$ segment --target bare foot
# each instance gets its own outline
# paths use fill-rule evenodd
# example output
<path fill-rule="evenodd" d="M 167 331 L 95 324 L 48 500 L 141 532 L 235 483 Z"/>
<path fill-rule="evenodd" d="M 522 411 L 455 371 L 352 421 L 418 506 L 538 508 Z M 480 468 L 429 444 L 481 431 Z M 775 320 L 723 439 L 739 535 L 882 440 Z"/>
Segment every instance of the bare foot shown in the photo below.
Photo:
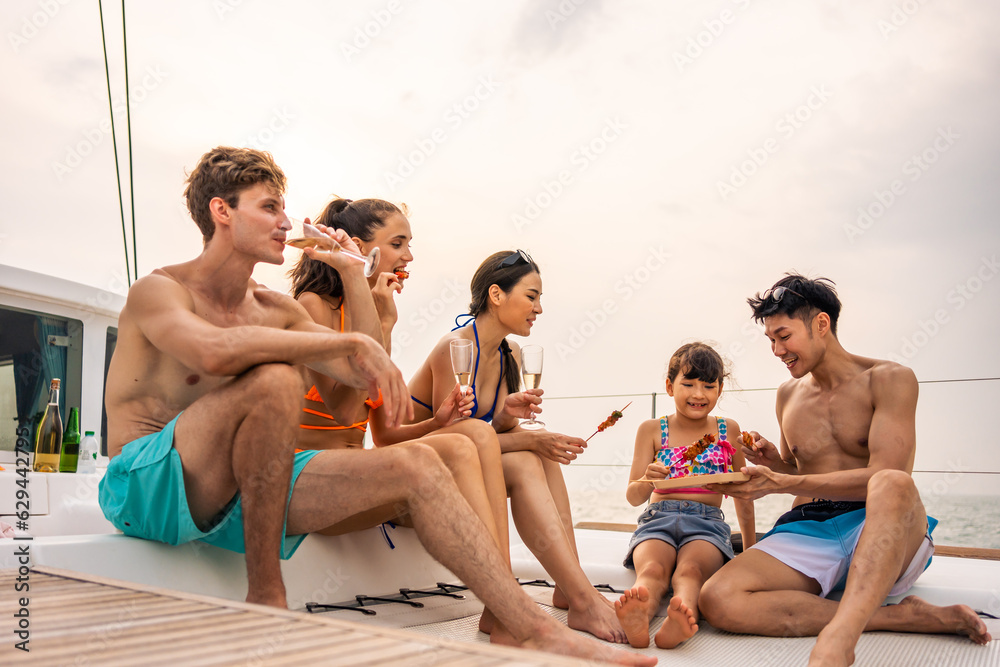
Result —
<path fill-rule="evenodd" d="M 853 664 L 855 660 L 854 648 L 859 637 L 855 634 L 839 629 L 831 623 L 821 632 L 810 654 L 808 667 L 846 667 Z"/>
<path fill-rule="evenodd" d="M 650 667 L 657 663 L 657 658 L 623 651 L 578 634 L 557 622 L 546 624 L 544 629 L 539 628 L 534 638 L 523 642 L 522 647 L 558 654 L 581 658 L 591 661 L 600 661 L 639 667 Z"/>
<path fill-rule="evenodd" d="M 584 602 L 570 605 L 567 614 L 567 625 L 571 628 L 589 633 L 603 640 L 615 643 L 627 643 L 627 637 L 620 623 L 612 606 L 601 603 L 603 596 L 594 589 L 590 589 L 593 594 Z"/>
<path fill-rule="evenodd" d="M 648 589 L 641 585 L 625 592 L 618 601 L 614 603 L 615 612 L 631 646 L 637 648 L 645 648 L 649 646 L 650 640 L 649 636 L 650 604 Z"/>
<path fill-rule="evenodd" d="M 498 619 L 496 618 L 490 633 L 490 643 L 494 644 L 510 646 L 520 646 L 522 645 Z"/>
<path fill-rule="evenodd" d="M 965 635 L 976 644 L 984 645 L 992 639 L 985 622 L 967 605 L 954 605 L 946 607 L 938 607 L 912 595 L 899 602 L 897 608 L 906 614 L 904 631 L 924 633 L 941 633 Z"/>
<path fill-rule="evenodd" d="M 481 615 L 478 627 L 479 631 L 490 635 L 497 621 L 496 617 L 485 607 Z"/>
<path fill-rule="evenodd" d="M 671 649 L 693 636 L 698 630 L 697 620 L 693 611 L 683 602 L 679 596 L 674 596 L 669 603 L 666 618 L 655 636 L 654 640 L 658 648 Z"/>
<path fill-rule="evenodd" d="M 569 603 L 568 599 L 561 589 L 557 585 L 553 592 L 552 605 L 557 608 L 565 610 L 569 608 Z"/>
<path fill-rule="evenodd" d="M 283 609 L 288 609 L 287 605 L 286 594 L 284 586 L 280 585 L 269 590 L 248 591 L 245 602 L 265 605 Z"/>

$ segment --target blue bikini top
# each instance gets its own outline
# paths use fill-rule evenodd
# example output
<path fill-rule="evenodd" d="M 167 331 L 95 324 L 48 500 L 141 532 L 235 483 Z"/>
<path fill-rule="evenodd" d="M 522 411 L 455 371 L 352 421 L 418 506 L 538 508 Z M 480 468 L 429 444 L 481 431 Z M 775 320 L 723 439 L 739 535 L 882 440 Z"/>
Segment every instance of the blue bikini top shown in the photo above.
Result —
<path fill-rule="evenodd" d="M 452 331 L 467 326 L 471 322 L 474 334 L 476 349 L 476 353 L 475 364 L 472 377 L 471 387 L 473 391 L 473 397 L 472 416 L 485 422 L 491 422 L 493 418 L 499 394 L 499 391 L 503 378 L 502 342 L 497 351 L 501 351 L 501 371 L 495 391 L 493 403 L 489 411 L 481 416 L 475 417 L 479 407 L 476 392 L 476 382 L 480 357 L 480 344 L 475 319 L 471 314 L 464 314 L 456 317 L 455 322 L 457 326 L 452 329 Z M 421 401 L 415 397 L 411 396 L 413 401 L 429 409 L 433 414 L 433 407 Z M 468 319 L 459 325 L 459 318 L 467 317 Z"/>

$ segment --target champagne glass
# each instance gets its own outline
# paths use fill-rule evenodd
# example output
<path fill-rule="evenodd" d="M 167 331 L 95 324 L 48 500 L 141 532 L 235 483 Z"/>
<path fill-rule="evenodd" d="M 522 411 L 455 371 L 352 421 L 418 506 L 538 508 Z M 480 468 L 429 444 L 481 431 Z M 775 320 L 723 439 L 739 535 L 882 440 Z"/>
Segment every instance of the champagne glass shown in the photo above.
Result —
<path fill-rule="evenodd" d="M 525 389 L 537 389 L 540 385 L 543 367 L 543 348 L 538 345 L 528 345 L 521 348 L 521 371 Z M 545 424 L 533 418 L 520 423 L 521 428 L 529 430 L 536 430 L 544 428 Z"/>
<path fill-rule="evenodd" d="M 459 384 L 463 397 L 469 391 L 473 364 L 473 345 L 472 341 L 463 339 L 458 339 L 450 341 L 450 351 L 453 371 L 457 382 Z M 461 417 L 458 419 L 466 419 L 466 417 Z"/>
<path fill-rule="evenodd" d="M 288 218 L 294 223 L 300 224 L 303 230 L 303 237 L 285 240 L 285 244 L 299 249 L 313 247 L 323 250 L 340 252 L 344 255 L 358 261 L 364 262 L 364 274 L 366 278 L 374 274 L 379 261 L 380 253 L 378 246 L 373 247 L 366 257 L 355 252 L 343 249 L 339 244 L 327 235 L 321 232 L 315 227 L 307 222 L 302 222 L 294 218 Z"/>

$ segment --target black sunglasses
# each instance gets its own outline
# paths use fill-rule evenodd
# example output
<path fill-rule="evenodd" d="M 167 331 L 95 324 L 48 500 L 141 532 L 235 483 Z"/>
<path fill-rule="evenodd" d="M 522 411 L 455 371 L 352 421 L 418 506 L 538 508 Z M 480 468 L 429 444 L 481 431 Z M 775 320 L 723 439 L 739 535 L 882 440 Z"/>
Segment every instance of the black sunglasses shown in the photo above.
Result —
<path fill-rule="evenodd" d="M 532 258 L 524 251 L 519 249 L 513 252 L 500 263 L 500 268 L 506 268 L 517 265 L 520 262 L 531 265 L 533 262 Z"/>
<path fill-rule="evenodd" d="M 764 301 L 771 299 L 776 303 L 781 301 L 786 292 L 788 292 L 802 299 L 808 303 L 809 301 L 807 298 L 790 288 L 783 286 L 776 286 L 778 287 L 773 287 L 765 292 L 762 299 Z"/>

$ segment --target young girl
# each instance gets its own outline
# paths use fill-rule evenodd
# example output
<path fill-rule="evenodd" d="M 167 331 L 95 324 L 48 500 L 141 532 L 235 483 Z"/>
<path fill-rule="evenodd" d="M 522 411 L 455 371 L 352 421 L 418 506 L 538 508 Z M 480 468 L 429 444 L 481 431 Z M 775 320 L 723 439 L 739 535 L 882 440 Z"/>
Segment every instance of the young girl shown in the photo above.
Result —
<path fill-rule="evenodd" d="M 542 283 L 538 266 L 523 250 L 496 252 L 483 262 L 472 277 L 469 319 L 460 327 L 443 337 L 411 380 L 410 387 L 418 417 L 432 414 L 448 397 L 456 382 L 450 359 L 450 341 L 460 339 L 474 341 L 474 353 L 472 422 L 489 423 L 499 436 L 503 472 L 515 524 L 525 543 L 556 583 L 552 604 L 568 610 L 568 626 L 610 641 L 623 643 L 626 639 L 611 604 L 590 584 L 580 565 L 576 549 L 568 495 L 560 466 L 574 460 L 587 444 L 581 438 L 545 431 L 529 431 L 518 428 L 519 418 L 527 418 L 540 411 L 542 389 L 521 391 L 517 344 L 506 339 L 510 335 L 529 337 L 536 318 L 541 314 Z"/>
<path fill-rule="evenodd" d="M 616 611 L 632 647 L 648 647 L 649 625 L 669 587 L 674 590 L 665 619 L 654 640 L 659 648 L 672 648 L 689 638 L 698 630 L 698 598 L 704 582 L 734 555 L 728 527 L 720 510 L 722 495 L 697 487 L 656 490 L 652 482 L 635 480 L 673 478 L 669 465 L 683 462 L 687 447 L 709 434 L 715 439 L 694 461 L 730 462 L 735 472 L 746 464 L 739 447 L 730 445 L 728 438 L 739 439 L 740 427 L 733 419 L 710 416 L 721 394 L 725 374 L 724 361 L 714 349 L 703 343 L 690 343 L 679 348 L 669 360 L 665 391 L 674 398 L 676 414 L 643 422 L 638 429 L 626 498 L 635 507 L 649 499 L 649 506 L 640 517 L 624 565 L 637 571 L 636 585 L 615 603 Z M 752 501 L 735 500 L 737 515 L 745 549 L 755 543 L 755 521 Z"/>

